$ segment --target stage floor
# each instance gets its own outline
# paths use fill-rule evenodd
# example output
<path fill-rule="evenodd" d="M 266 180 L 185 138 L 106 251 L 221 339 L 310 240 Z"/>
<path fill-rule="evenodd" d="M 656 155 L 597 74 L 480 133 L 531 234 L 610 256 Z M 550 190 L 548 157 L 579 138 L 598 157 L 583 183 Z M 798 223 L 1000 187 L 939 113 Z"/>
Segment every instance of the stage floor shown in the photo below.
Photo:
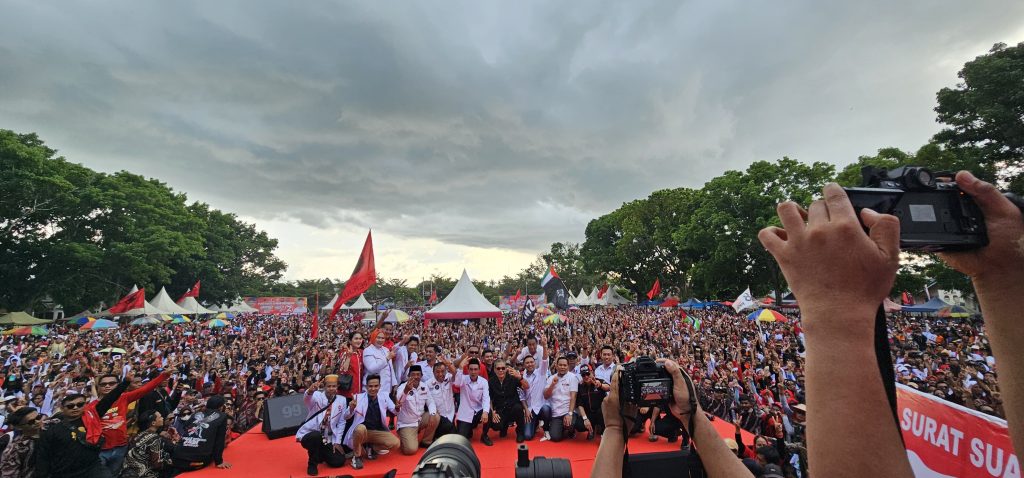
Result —
<path fill-rule="evenodd" d="M 220 477 L 271 478 L 306 477 L 306 451 L 290 436 L 271 441 L 257 428 L 236 439 L 228 446 L 224 454 L 225 461 L 232 464 L 232 468 L 225 470 L 217 469 L 212 466 L 196 472 L 180 475 L 188 478 L 213 478 Z M 570 460 L 574 478 L 589 477 L 599 442 L 599 437 L 587 442 L 584 434 L 577 434 L 575 439 L 554 443 L 550 441 L 540 442 L 538 437 L 526 443 L 530 450 L 530 457 L 566 458 Z M 473 446 L 480 460 L 483 478 L 515 478 L 516 445 L 513 428 L 507 438 L 498 438 L 496 433 L 491 433 L 495 446 L 487 447 L 479 443 L 479 429 L 474 435 Z M 319 470 L 321 477 L 351 475 L 355 477 L 380 477 L 392 469 L 398 469 L 397 477 L 409 477 L 425 450 L 410 456 L 401 455 L 397 449 L 373 461 L 364 460 L 364 469 L 355 471 L 347 464 L 340 468 L 330 468 L 321 463 Z M 642 435 L 630 440 L 630 454 L 663 451 L 678 450 L 678 443 L 669 443 L 663 438 L 651 443 Z M 733 425 L 716 419 L 713 423 L 723 437 L 733 437 Z M 753 436 L 743 431 L 744 442 L 752 442 Z"/>

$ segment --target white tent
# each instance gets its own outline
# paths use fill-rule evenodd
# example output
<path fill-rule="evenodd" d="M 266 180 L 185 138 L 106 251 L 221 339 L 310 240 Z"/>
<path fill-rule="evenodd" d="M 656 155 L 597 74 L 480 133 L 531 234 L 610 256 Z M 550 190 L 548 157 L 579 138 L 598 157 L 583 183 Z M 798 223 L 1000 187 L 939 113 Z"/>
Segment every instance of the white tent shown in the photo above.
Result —
<path fill-rule="evenodd" d="M 575 303 L 577 305 L 581 306 L 588 305 L 587 300 L 588 296 L 585 293 L 583 288 L 581 288 L 579 293 L 575 296 L 570 295 L 571 299 L 571 303 Z"/>
<path fill-rule="evenodd" d="M 343 306 L 342 309 L 353 310 L 369 310 L 373 308 L 370 303 L 366 300 L 365 295 L 361 294 L 359 298 L 350 306 Z"/>
<path fill-rule="evenodd" d="M 96 314 L 97 317 L 122 316 L 136 316 L 145 315 L 168 314 L 172 314 L 169 312 L 161 309 L 152 304 L 147 300 L 142 308 L 133 309 L 123 313 L 111 314 L 108 309 Z"/>
<path fill-rule="evenodd" d="M 605 294 L 600 301 L 602 305 L 610 306 L 623 305 L 627 305 L 632 303 L 632 302 L 618 294 L 614 286 L 609 286 L 608 290 Z"/>
<path fill-rule="evenodd" d="M 239 299 L 235 304 L 228 309 L 231 311 L 241 313 L 254 313 L 259 312 L 259 310 L 250 306 L 243 300 Z"/>
<path fill-rule="evenodd" d="M 215 312 L 204 307 L 193 297 L 189 296 L 182 299 L 179 304 L 186 312 L 184 313 L 201 315 L 208 314 L 214 314 Z"/>
<path fill-rule="evenodd" d="M 339 296 L 337 292 L 332 299 L 324 306 L 320 310 L 328 311 L 332 310 Z M 339 309 L 346 309 L 346 305 L 342 305 Z"/>
<path fill-rule="evenodd" d="M 176 304 L 169 296 L 164 287 L 162 287 L 159 293 L 152 299 L 151 303 L 158 308 L 163 310 L 171 314 L 186 314 L 193 313 Z"/>
<path fill-rule="evenodd" d="M 425 320 L 452 319 L 496 318 L 500 321 L 502 317 L 501 311 L 483 296 L 472 283 L 465 269 L 459 281 L 451 292 L 436 306 L 426 312 L 424 316 Z"/>
<path fill-rule="evenodd" d="M 587 298 L 586 301 L 586 305 L 603 305 L 600 298 L 598 298 L 599 290 L 596 286 Z"/>

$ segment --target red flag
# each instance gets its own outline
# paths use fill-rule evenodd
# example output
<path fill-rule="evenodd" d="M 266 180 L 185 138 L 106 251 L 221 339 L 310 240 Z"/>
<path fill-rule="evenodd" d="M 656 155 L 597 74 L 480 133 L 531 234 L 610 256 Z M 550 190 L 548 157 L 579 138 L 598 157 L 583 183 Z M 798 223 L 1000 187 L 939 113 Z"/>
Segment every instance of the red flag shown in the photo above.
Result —
<path fill-rule="evenodd" d="M 123 313 L 135 309 L 143 308 L 145 304 L 145 289 L 142 288 L 125 296 L 121 299 L 112 307 L 107 311 L 113 314 Z"/>
<path fill-rule="evenodd" d="M 200 289 L 201 281 L 197 280 L 196 284 L 191 288 L 186 291 L 177 301 L 179 304 L 183 299 L 187 297 L 191 297 L 198 298 Z"/>
<path fill-rule="evenodd" d="M 435 304 L 438 299 L 437 295 L 436 290 L 432 290 L 429 300 L 429 303 L 433 304 L 434 302 Z"/>
<path fill-rule="evenodd" d="M 656 280 L 651 289 L 647 294 L 649 300 L 653 300 L 653 297 L 657 296 L 661 292 L 660 279 L 656 279 Z"/>
<path fill-rule="evenodd" d="M 513 295 L 512 302 L 514 304 L 516 304 L 521 298 L 521 289 L 517 289 L 517 292 L 514 297 Z"/>
<path fill-rule="evenodd" d="M 318 317 L 319 304 L 318 299 L 318 292 L 315 297 L 314 306 L 314 314 L 312 322 L 312 328 L 310 337 L 314 340 L 317 339 L 318 335 L 319 324 Z"/>
<path fill-rule="evenodd" d="M 346 283 L 334 306 L 328 319 L 330 322 L 334 318 L 342 305 L 363 293 L 376 283 L 377 278 L 375 270 L 375 264 L 372 243 L 372 230 L 368 234 L 358 261 L 351 276 Z"/>
<path fill-rule="evenodd" d="M 607 292 L 610 285 L 606 282 L 599 291 L 598 294 L 598 299 L 602 299 Z"/>

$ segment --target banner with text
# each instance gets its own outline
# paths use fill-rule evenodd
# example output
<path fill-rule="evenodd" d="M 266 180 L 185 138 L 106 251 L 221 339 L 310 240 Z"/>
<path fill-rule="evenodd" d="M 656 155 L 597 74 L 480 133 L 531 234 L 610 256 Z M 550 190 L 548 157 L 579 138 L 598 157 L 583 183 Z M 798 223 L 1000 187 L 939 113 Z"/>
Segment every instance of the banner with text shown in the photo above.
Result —
<path fill-rule="evenodd" d="M 540 306 L 541 295 L 522 295 L 518 301 L 513 301 L 514 296 L 500 296 L 499 301 L 499 309 L 503 311 L 510 311 L 516 313 L 521 311 L 528 297 L 532 299 L 535 305 Z"/>
<path fill-rule="evenodd" d="M 247 304 L 259 310 L 260 314 L 286 315 L 303 314 L 307 313 L 307 297 L 245 297 L 244 300 Z"/>
<path fill-rule="evenodd" d="M 1014 451 L 1010 440 L 1006 421 L 977 412 L 899 384 L 897 389 L 899 421 L 911 464 L 917 478 L 989 477 L 998 478 L 1021 477 L 1020 462 Z"/>

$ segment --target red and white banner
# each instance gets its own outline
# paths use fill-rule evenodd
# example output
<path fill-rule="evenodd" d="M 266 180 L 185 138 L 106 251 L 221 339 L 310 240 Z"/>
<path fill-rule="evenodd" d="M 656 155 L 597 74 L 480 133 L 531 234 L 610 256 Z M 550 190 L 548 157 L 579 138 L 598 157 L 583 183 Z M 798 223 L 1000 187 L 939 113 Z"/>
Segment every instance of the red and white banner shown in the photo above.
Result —
<path fill-rule="evenodd" d="M 307 297 L 244 297 L 243 300 L 249 305 L 259 310 L 260 314 L 285 315 L 306 314 L 307 310 Z"/>
<path fill-rule="evenodd" d="M 1006 421 L 977 412 L 899 384 L 897 390 L 899 421 L 911 464 L 917 478 L 976 477 L 980 478 L 997 477 L 1002 478 L 1021 477 L 1021 467 L 1010 440 Z"/>

